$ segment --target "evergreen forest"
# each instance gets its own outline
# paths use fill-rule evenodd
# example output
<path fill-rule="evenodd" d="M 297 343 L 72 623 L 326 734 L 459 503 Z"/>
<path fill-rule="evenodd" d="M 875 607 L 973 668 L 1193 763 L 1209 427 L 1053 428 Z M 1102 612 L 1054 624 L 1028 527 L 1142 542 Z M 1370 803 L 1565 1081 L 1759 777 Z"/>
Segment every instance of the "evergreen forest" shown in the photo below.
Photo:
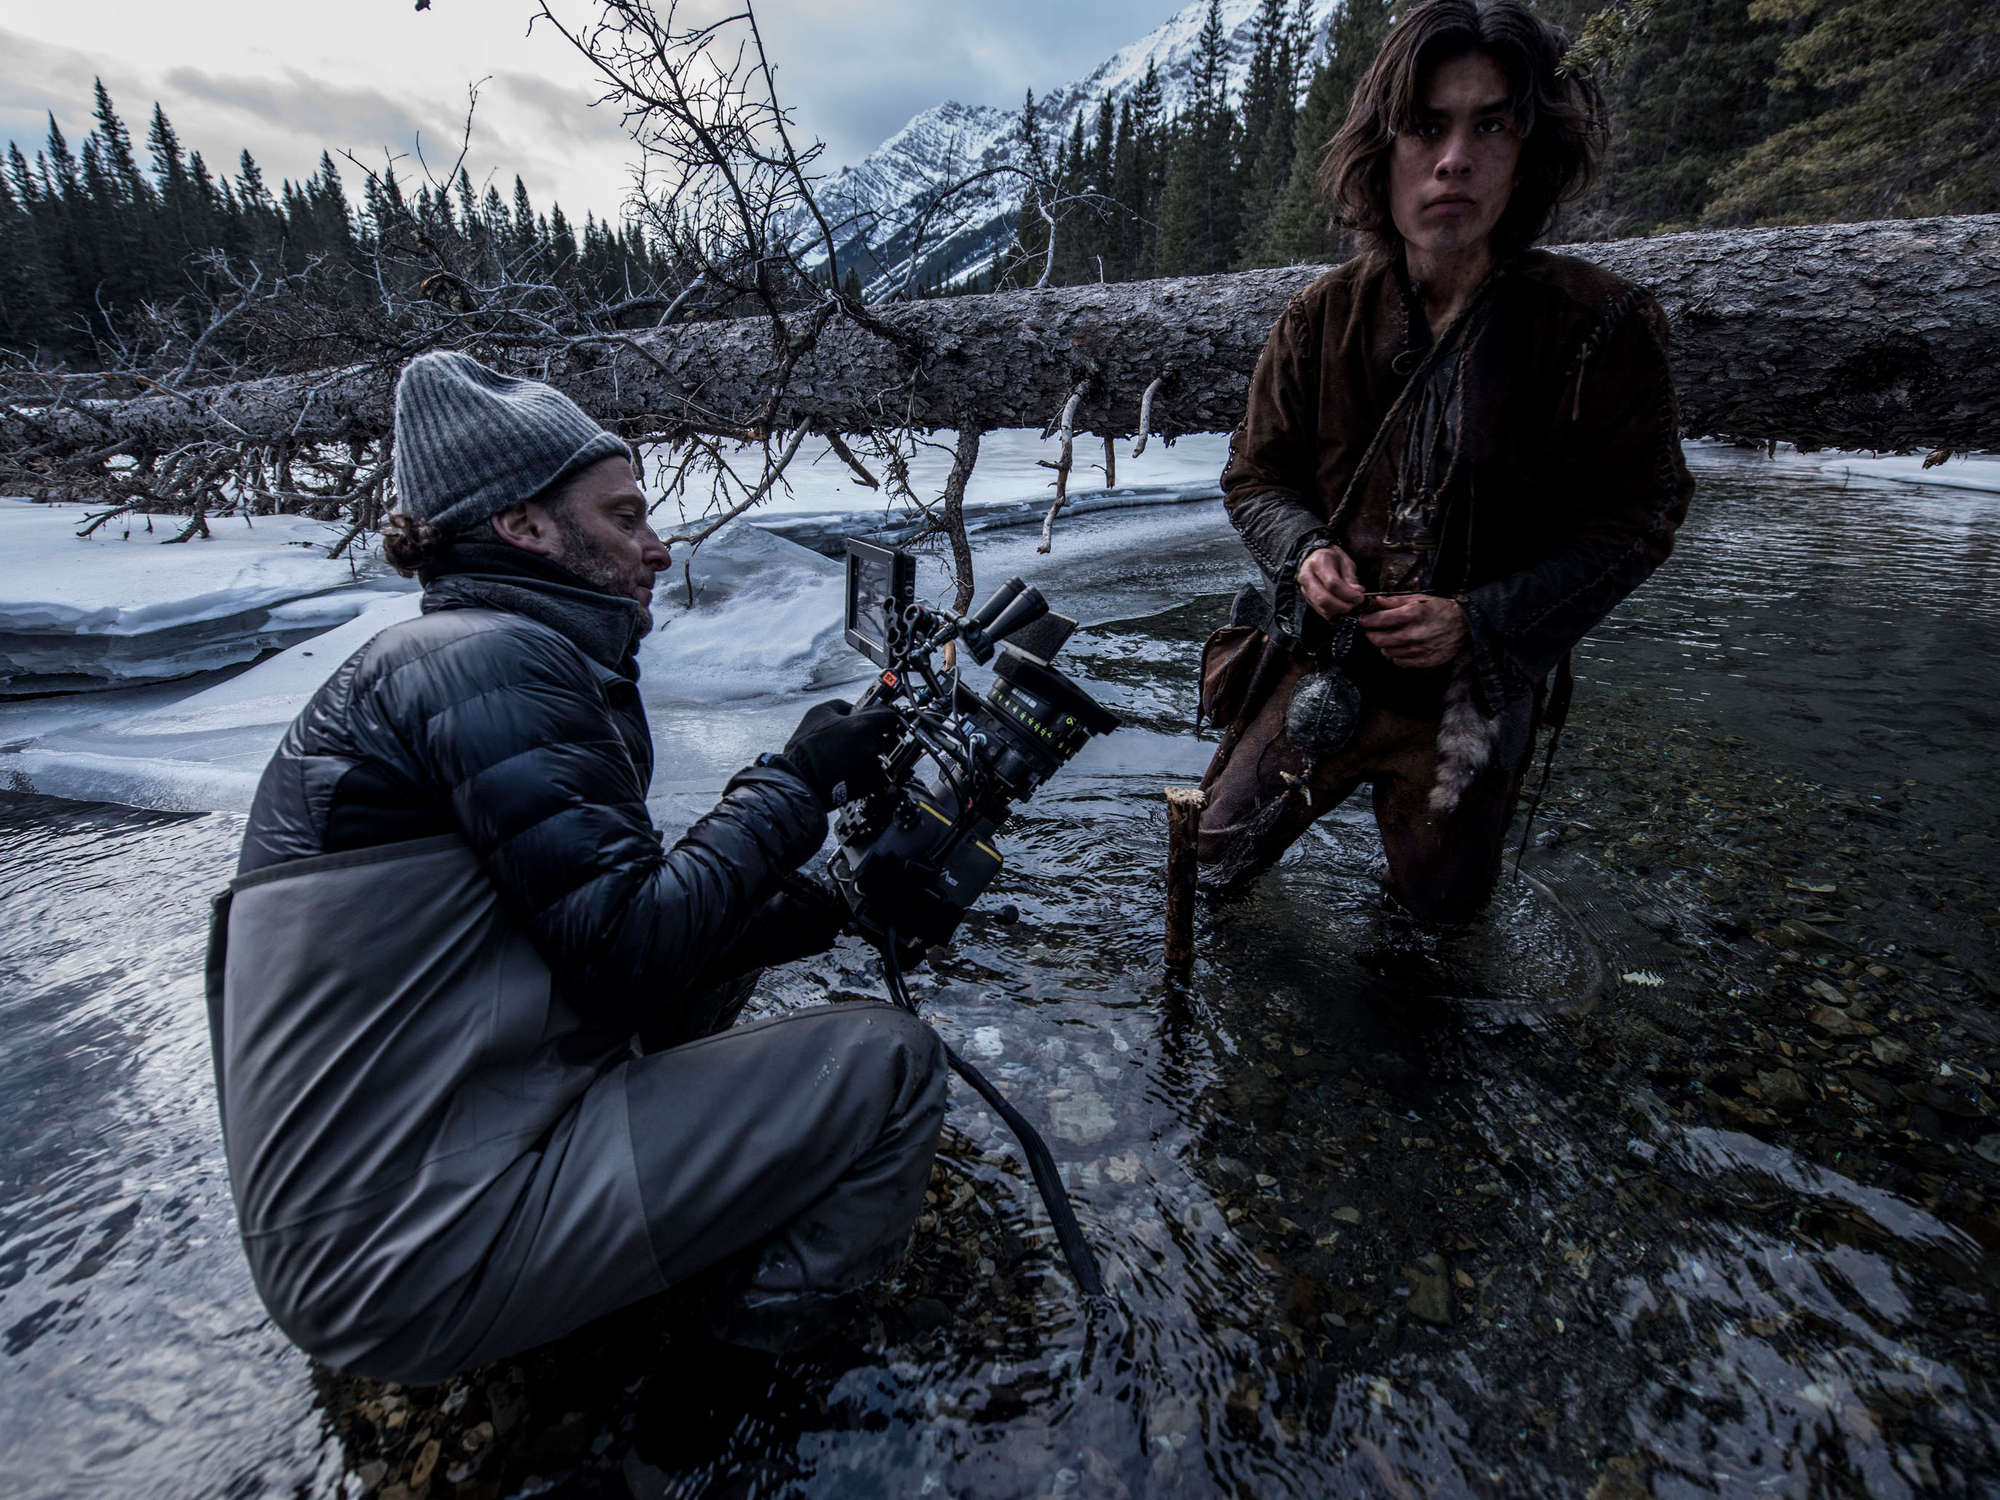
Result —
<path fill-rule="evenodd" d="M 330 154 L 306 180 L 270 187 L 247 149 L 228 173 L 187 148 L 155 104 L 141 161 L 132 137 L 100 82 L 91 131 L 73 148 L 54 121 L 32 161 L 15 145 L 0 176 L 0 346 L 37 365 L 103 366 L 149 340 L 216 351 L 249 333 L 199 322 L 229 295 L 248 306 L 247 288 L 288 288 L 281 358 L 272 358 L 268 324 L 254 363 L 264 371 L 396 353 L 397 329 L 373 317 L 383 265 L 394 263 L 411 291 L 448 306 L 455 287 L 499 279 L 531 290 L 548 318 L 584 306 L 596 322 L 650 324 L 676 268 L 662 241 L 637 227 L 538 211 L 517 177 L 511 199 L 466 177 L 409 188 L 391 168 L 363 173 L 356 203 Z M 1979 0 L 1652 0 L 1536 0 L 1577 39 L 1580 65 L 1595 67 L 1612 109 L 1612 139 L 1604 170 L 1555 227 L 1554 240 L 1602 239 L 1723 225 L 1836 221 L 2000 210 L 2000 6 Z M 950 286 L 933 276 L 926 295 L 1024 285 L 1189 275 L 1337 259 L 1343 250 L 1313 187 L 1316 164 L 1402 0 L 1345 0 L 1324 46 L 1314 46 L 1302 3 L 1264 0 L 1243 85 L 1228 88 L 1228 37 L 1212 0 L 1184 109 L 1168 116 L 1158 75 L 1093 120 L 1045 121 L 1029 95 L 1018 123 L 1018 157 L 1030 183 L 1013 246 L 987 271 Z"/>
<path fill-rule="evenodd" d="M 1732 225 L 1832 222 L 2000 211 L 2000 5 L 1983 0 L 1712 0 L 1531 0 L 1577 41 L 1572 59 L 1595 69 L 1611 113 L 1611 137 L 1602 172 L 1554 225 L 1551 241 L 1599 240 Z M 1312 50 L 1303 7 L 1263 0 L 1245 84 L 1234 96 L 1225 88 L 1228 45 L 1217 0 L 1211 1 L 1191 80 L 1191 100 L 1176 118 L 1163 115 L 1158 79 L 1152 76 L 1114 115 L 1107 104 L 1088 132 L 1081 118 L 1052 142 L 1030 96 L 1018 125 L 1025 158 L 1046 165 L 1046 203 L 1061 203 L 1050 279 L 1057 283 L 1191 275 L 1341 259 L 1343 248 L 1314 187 L 1316 168 L 1366 68 L 1405 0 L 1345 0 L 1323 48 Z M 1030 195 L 1000 282 L 1019 285 L 1039 280 L 1049 244 L 1048 218 Z"/>

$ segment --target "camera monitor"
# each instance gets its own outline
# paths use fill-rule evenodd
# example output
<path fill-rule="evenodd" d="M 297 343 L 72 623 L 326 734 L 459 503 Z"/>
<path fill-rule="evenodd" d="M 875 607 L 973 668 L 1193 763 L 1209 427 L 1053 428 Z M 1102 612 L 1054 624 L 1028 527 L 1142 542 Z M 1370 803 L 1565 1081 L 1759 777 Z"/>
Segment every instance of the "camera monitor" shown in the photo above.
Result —
<path fill-rule="evenodd" d="M 851 539 L 847 541 L 845 633 L 846 642 L 884 668 L 891 663 L 891 636 L 899 633 L 901 611 L 915 600 L 915 558 L 902 550 Z"/>

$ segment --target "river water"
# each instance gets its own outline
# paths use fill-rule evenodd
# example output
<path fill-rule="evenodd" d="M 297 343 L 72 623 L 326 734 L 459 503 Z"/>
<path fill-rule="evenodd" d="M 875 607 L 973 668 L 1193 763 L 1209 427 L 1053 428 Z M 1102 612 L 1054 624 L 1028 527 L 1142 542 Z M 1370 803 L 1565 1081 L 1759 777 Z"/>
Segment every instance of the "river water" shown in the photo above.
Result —
<path fill-rule="evenodd" d="M 1863 483 L 1710 449 L 1677 556 L 1580 651 L 1578 699 L 1523 870 L 1476 929 L 1442 938 L 1401 931 L 1378 911 L 1372 827 L 1357 810 L 1330 817 L 1243 904 L 1204 916 L 1200 958 L 1185 986 L 1159 976 L 1162 781 L 1197 774 L 1208 750 L 1189 737 L 1197 643 L 1248 568 L 1214 503 L 1078 517 L 1039 561 L 1027 532 L 988 535 L 983 576 L 1025 571 L 1086 625 L 1064 657 L 1132 726 L 1094 745 L 1005 830 L 1015 926 L 979 917 L 913 985 L 932 1020 L 1045 1130 L 1110 1285 L 1104 1306 L 1078 1300 L 1006 1130 L 959 1084 L 913 1255 L 858 1326 L 800 1360 L 733 1359 L 690 1337 L 669 1300 L 432 1392 L 380 1387 L 315 1371 L 263 1318 L 236 1247 L 213 1110 L 199 978 L 203 894 L 227 878 L 242 821 L 0 797 L 0 1485 L 10 1494 L 1111 1495 L 2000 1495 L 2000 1126 L 1993 666 L 2000 643 L 2000 496 Z M 850 947 L 770 976 L 758 1012 L 880 991 L 865 950 Z"/>

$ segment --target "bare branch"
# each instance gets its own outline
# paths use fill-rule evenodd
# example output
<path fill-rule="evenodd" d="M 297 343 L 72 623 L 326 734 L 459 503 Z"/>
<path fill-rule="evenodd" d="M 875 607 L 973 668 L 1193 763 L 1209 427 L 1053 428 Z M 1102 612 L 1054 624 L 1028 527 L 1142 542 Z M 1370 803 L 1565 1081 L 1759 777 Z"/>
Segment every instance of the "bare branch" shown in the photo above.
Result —
<path fill-rule="evenodd" d="M 1144 453 L 1149 439 L 1153 401 L 1163 382 L 1165 376 L 1155 376 L 1145 388 L 1141 401 L 1137 438 L 1131 456 L 1136 459 Z"/>
<path fill-rule="evenodd" d="M 777 458 L 767 465 L 764 475 L 756 487 L 749 491 L 741 501 L 698 531 L 676 534 L 666 539 L 668 546 L 683 545 L 696 548 L 732 521 L 744 514 L 767 496 L 795 455 L 809 429 L 803 424 L 790 434 Z"/>
<path fill-rule="evenodd" d="M 1072 465 L 1074 420 L 1088 383 L 1080 380 L 1071 393 L 1059 418 L 1059 459 L 1052 466 L 1055 470 L 1055 497 L 1044 519 L 1041 538 L 1036 550 L 1040 554 L 1047 554 L 1052 548 L 1054 522 L 1066 504 L 1068 478 Z"/>

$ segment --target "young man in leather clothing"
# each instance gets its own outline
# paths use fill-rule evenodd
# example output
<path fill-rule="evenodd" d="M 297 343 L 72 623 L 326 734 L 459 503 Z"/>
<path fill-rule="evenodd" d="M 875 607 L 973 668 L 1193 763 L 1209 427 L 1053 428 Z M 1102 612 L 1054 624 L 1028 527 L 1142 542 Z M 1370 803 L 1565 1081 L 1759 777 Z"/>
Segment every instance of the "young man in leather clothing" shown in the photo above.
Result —
<path fill-rule="evenodd" d="M 1663 317 L 1650 295 L 1587 262 L 1531 249 L 1559 202 L 1586 180 L 1602 143 L 1602 102 L 1587 78 L 1560 71 L 1566 38 L 1514 0 L 1427 0 L 1394 25 L 1327 151 L 1319 182 L 1362 252 L 1297 294 L 1268 337 L 1223 477 L 1227 510 L 1272 589 L 1268 613 L 1249 598 L 1204 652 L 1204 707 L 1226 731 L 1208 773 L 1199 849 L 1205 887 L 1232 893 L 1266 870 L 1314 821 L 1368 782 L 1388 864 L 1386 892 L 1420 920 L 1471 918 L 1488 900 L 1553 673 L 1564 696 L 1570 648 L 1666 557 L 1692 491 L 1679 444 Z"/>

